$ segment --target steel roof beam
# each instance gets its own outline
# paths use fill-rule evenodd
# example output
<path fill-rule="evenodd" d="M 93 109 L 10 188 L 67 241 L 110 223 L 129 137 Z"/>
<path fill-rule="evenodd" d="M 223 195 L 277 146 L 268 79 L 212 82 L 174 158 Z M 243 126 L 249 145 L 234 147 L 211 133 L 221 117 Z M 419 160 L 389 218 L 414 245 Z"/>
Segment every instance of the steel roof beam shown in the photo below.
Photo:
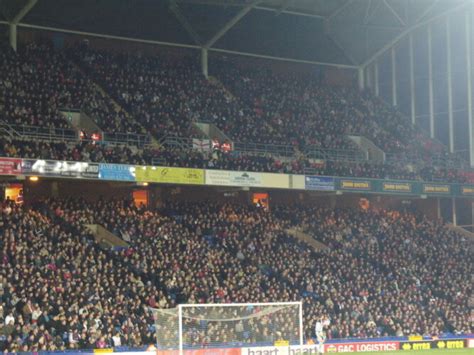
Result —
<path fill-rule="evenodd" d="M 375 4 L 372 9 L 372 0 L 371 0 L 368 8 L 366 8 L 366 13 L 364 19 L 364 24 L 367 25 L 368 25 L 371 19 L 374 15 L 378 9 L 380 5 L 380 1 L 376 1 Z"/>
<path fill-rule="evenodd" d="M 28 13 L 36 4 L 39 1 L 37 0 L 28 0 L 28 1 L 25 5 L 14 17 L 11 21 L 12 24 L 18 24 Z"/>
<path fill-rule="evenodd" d="M 290 10 L 284 10 L 280 12 L 280 13 L 298 16 L 315 18 L 318 19 L 325 19 L 325 17 L 321 15 L 296 11 Z M 265 11 L 278 12 L 279 10 L 274 8 L 261 6 L 255 6 L 254 9 L 257 10 Z"/>
<path fill-rule="evenodd" d="M 57 32 L 85 36 L 127 41 L 139 43 L 159 45 L 193 49 L 199 50 L 201 47 L 197 45 L 184 44 L 180 43 L 149 40 L 127 37 L 103 34 L 97 33 L 72 30 L 58 28 L 24 23 L 19 23 L 18 26 L 20 27 L 36 29 Z M 250 57 L 260 58 L 281 61 L 306 64 L 326 66 L 347 69 L 357 69 L 357 66 L 353 65 L 304 60 L 289 58 L 264 55 L 252 53 L 235 51 L 217 48 L 209 48 L 210 51 L 240 55 Z"/>
<path fill-rule="evenodd" d="M 177 0 L 171 0 L 169 8 L 171 12 L 172 12 L 183 27 L 197 45 L 201 45 L 202 41 L 200 37 L 196 31 L 194 29 L 190 23 L 182 13 L 176 1 Z"/>
<path fill-rule="evenodd" d="M 230 20 L 203 46 L 206 48 L 210 48 L 224 35 L 239 21 L 258 4 L 261 0 L 257 0 L 250 3 L 239 11 L 234 17 Z"/>
<path fill-rule="evenodd" d="M 402 19 L 398 13 L 387 1 L 388 0 L 383 0 L 384 5 L 388 8 L 393 15 L 398 21 L 402 26 L 406 26 L 406 22 Z"/>
<path fill-rule="evenodd" d="M 439 3 L 439 0 L 433 0 L 433 2 L 427 7 L 425 9 L 421 14 L 417 17 L 415 22 L 417 22 L 421 20 Z"/>
<path fill-rule="evenodd" d="M 338 15 L 355 1 L 353 0 L 347 0 L 344 4 L 340 6 L 336 9 L 330 14 L 325 18 L 328 21 L 332 20 L 334 18 Z"/>
<path fill-rule="evenodd" d="M 385 46 L 380 49 L 369 58 L 360 65 L 363 67 L 365 67 L 382 54 L 389 49 L 399 41 L 407 35 L 416 29 L 430 23 L 451 13 L 467 6 L 471 3 L 471 0 L 467 0 L 443 12 L 421 22 L 415 24 L 407 28 L 389 42 Z"/>
<path fill-rule="evenodd" d="M 326 66 L 339 68 L 346 69 L 356 69 L 359 67 L 355 65 L 323 62 L 307 60 L 303 60 L 291 58 L 279 57 L 274 56 L 257 54 L 253 53 L 235 51 L 217 48 L 210 48 L 209 50 L 211 51 L 239 55 L 258 58 L 268 59 L 287 62 L 316 65 Z"/>
<path fill-rule="evenodd" d="M 280 15 L 280 14 L 288 8 L 294 1 L 295 0 L 283 0 L 282 5 L 281 5 L 279 10 L 277 11 L 276 16 Z"/>

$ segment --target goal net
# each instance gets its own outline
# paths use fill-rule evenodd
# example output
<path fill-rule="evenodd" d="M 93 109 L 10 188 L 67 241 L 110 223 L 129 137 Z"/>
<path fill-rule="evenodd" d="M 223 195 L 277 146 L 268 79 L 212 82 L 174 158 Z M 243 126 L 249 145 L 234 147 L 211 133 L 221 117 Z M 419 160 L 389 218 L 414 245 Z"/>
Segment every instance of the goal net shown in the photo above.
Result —
<path fill-rule="evenodd" d="M 282 302 L 278 303 L 221 304 L 188 304 L 169 309 L 153 309 L 157 341 L 157 348 L 161 350 L 178 350 L 180 354 L 187 349 L 235 348 L 259 346 L 292 345 L 303 345 L 302 302 Z"/>

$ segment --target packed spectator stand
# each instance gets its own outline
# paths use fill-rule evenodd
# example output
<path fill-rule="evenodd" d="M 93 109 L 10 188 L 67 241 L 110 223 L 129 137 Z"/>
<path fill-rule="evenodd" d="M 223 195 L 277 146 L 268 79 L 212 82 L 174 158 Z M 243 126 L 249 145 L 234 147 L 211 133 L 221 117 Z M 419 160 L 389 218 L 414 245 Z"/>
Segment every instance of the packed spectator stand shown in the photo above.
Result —
<path fill-rule="evenodd" d="M 130 201 L 104 199 L 94 202 L 78 199 L 37 201 L 26 207 L 7 200 L 0 204 L 0 299 L 0 350 L 9 352 L 116 347 L 139 347 L 156 343 L 157 326 L 150 308 L 169 308 L 181 303 L 298 301 L 304 299 L 305 337 L 311 338 L 315 318 L 326 313 L 330 318 L 329 338 L 451 333 L 457 334 L 474 332 L 467 308 L 473 285 L 462 281 L 474 272 L 470 253 L 474 244 L 449 229 L 446 225 L 410 211 L 324 209 L 306 206 L 274 206 L 271 211 L 237 203 L 195 203 L 169 202 L 159 208 L 136 206 Z M 449 162 L 456 159 L 431 143 L 399 113 L 368 93 L 349 88 L 327 86 L 320 77 L 252 69 L 226 57 L 217 58 L 211 67 L 215 82 L 203 78 L 193 56 L 134 54 L 95 49 L 83 44 L 56 50 L 50 44 L 31 43 L 21 47 L 17 53 L 5 47 L 0 48 L 0 120 L 3 127 L 37 127 L 51 133 L 51 138 L 29 138 L 0 133 L 0 157 L 10 157 L 303 174 L 452 182 L 467 182 L 470 178 L 448 165 L 435 165 L 439 155 Z M 289 145 L 294 154 L 283 157 L 270 153 L 216 149 L 197 150 L 189 146 L 166 145 L 164 137 L 203 138 L 194 126 L 198 122 L 212 122 L 235 142 Z M 395 158 L 389 163 L 328 159 L 322 163 L 304 154 L 311 149 L 356 149 L 347 134 L 363 135 Z M 158 144 L 133 144 L 126 142 L 81 139 L 63 112 L 68 109 L 85 111 L 102 131 L 111 135 L 148 133 Z M 114 252 L 98 244 L 84 225 L 99 223 L 131 246 Z M 319 252 L 289 235 L 287 228 L 299 228 L 329 247 Z M 251 338 L 242 339 L 243 344 L 264 340 Z"/>
<path fill-rule="evenodd" d="M 331 320 L 328 338 L 457 334 L 472 333 L 468 303 L 473 290 L 466 278 L 474 272 L 470 253 L 474 242 L 452 231 L 439 221 L 432 221 L 414 212 L 390 210 L 327 209 L 302 206 L 274 206 L 273 211 L 234 202 L 220 203 L 170 202 L 157 209 L 134 205 L 133 201 L 104 199 L 93 202 L 79 199 L 37 201 L 28 207 L 15 205 L 12 201 L 2 201 L 1 217 L 1 295 L 0 350 L 29 351 L 125 346 L 136 347 L 155 343 L 158 327 L 149 308 L 168 308 L 180 303 L 258 302 L 304 300 L 305 338 L 311 338 L 316 317 L 326 313 Z M 129 243 L 129 248 L 115 251 L 104 249 L 95 242 L 84 226 L 98 222 Z M 286 228 L 299 227 L 329 247 L 318 251 L 290 236 Z M 252 343 L 263 339 L 244 338 L 241 343 Z"/>
<path fill-rule="evenodd" d="M 71 124 L 60 111 L 67 109 L 81 110 L 87 113 L 103 131 L 110 135 L 150 133 L 159 141 L 164 137 L 182 137 L 189 138 L 203 136 L 193 125 L 198 121 L 212 122 L 236 142 L 278 144 L 287 143 L 294 152 L 292 156 L 283 158 L 269 152 L 265 154 L 233 151 L 229 155 L 218 152 L 194 151 L 191 147 L 158 145 L 145 147 L 125 142 L 102 142 L 79 141 L 77 136 L 67 138 L 67 142 L 55 139 L 34 140 L 2 135 L 2 155 L 6 156 L 140 164 L 162 164 L 170 166 L 187 166 L 205 168 L 383 178 L 456 182 L 469 182 L 458 167 L 452 167 L 448 162 L 456 160 L 413 129 L 400 114 L 366 92 L 360 93 L 354 89 L 326 86 L 319 76 L 275 73 L 264 68 L 250 69 L 228 58 L 219 58 L 213 65 L 218 84 L 206 80 L 200 73 L 193 56 L 184 56 L 117 53 L 89 48 L 85 43 L 66 49 L 55 49 L 50 45 L 33 43 L 25 46 L 16 53 L 5 47 L 1 55 L 0 116 L 3 124 L 37 126 L 53 131 L 63 129 L 73 133 Z M 322 163 L 308 157 L 304 152 L 313 149 L 336 149 L 357 150 L 347 138 L 348 133 L 364 135 L 393 157 L 389 162 L 383 163 L 370 161 L 327 159 Z M 441 155 L 445 163 L 437 166 L 435 157 Z"/>

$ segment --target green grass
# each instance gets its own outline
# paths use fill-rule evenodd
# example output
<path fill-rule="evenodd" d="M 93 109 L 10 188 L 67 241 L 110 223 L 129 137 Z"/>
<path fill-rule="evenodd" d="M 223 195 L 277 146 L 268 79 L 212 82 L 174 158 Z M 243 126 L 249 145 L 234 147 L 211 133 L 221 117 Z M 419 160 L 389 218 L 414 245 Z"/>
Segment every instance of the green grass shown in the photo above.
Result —
<path fill-rule="evenodd" d="M 413 354 L 413 353 L 417 354 L 426 353 L 427 355 L 431 354 L 435 354 L 437 355 L 441 354 L 456 355 L 463 355 L 472 354 L 474 355 L 474 349 L 471 349 L 468 348 L 464 349 L 440 349 L 424 350 L 396 351 L 369 352 L 357 352 L 357 354 L 373 354 L 371 355 L 384 354 L 391 355 L 404 353 L 407 354 Z"/>

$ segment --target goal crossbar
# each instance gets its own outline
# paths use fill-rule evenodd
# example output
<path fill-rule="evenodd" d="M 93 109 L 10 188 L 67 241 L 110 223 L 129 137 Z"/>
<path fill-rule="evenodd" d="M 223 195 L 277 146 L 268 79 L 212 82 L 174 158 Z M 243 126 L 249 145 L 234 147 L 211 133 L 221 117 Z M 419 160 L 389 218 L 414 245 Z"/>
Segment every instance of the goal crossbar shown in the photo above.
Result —
<path fill-rule="evenodd" d="M 177 306 L 183 308 L 207 307 L 243 307 L 254 306 L 252 307 L 259 306 L 277 306 L 282 305 L 280 306 L 296 305 L 300 305 L 303 303 L 300 301 L 296 301 L 292 302 L 274 302 L 252 303 L 221 303 L 193 304 L 181 304 Z"/>

